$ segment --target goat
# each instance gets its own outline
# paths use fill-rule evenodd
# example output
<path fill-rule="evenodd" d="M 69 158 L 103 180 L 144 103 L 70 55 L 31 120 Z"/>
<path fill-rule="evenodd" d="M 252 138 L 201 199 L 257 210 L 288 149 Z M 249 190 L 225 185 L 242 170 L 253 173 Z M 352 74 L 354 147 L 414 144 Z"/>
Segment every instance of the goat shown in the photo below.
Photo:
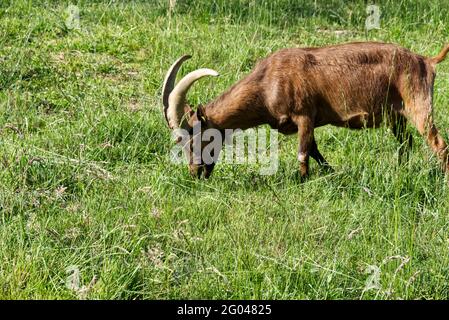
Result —
<path fill-rule="evenodd" d="M 447 146 L 434 124 L 432 116 L 432 103 L 436 64 L 444 60 L 449 50 L 449 45 L 445 46 L 437 56 L 429 58 L 412 52 L 395 44 L 372 42 L 355 42 L 325 47 L 281 49 L 259 62 L 251 73 L 205 106 L 199 105 L 195 112 L 186 102 L 186 95 L 192 83 L 205 76 L 219 76 L 216 71 L 209 69 L 199 69 L 188 74 L 175 86 L 175 79 L 181 64 L 192 56 L 186 55 L 181 57 L 168 69 L 163 86 L 163 101 L 165 118 L 170 129 L 185 129 L 192 135 L 192 128 L 199 123 L 202 129 L 215 128 L 222 132 L 226 129 L 245 129 L 263 124 L 267 124 L 284 134 L 298 133 L 299 139 L 298 157 L 301 178 L 308 177 L 310 156 L 322 166 L 329 165 L 318 149 L 314 136 L 314 129 L 328 124 L 354 129 L 377 128 L 383 120 L 389 120 L 393 132 L 400 144 L 400 157 L 412 142 L 411 135 L 406 133 L 405 127 L 408 120 L 413 124 L 442 162 L 444 171 L 449 171 L 448 153 Z M 189 170 L 192 175 L 209 177 L 215 165 L 192 161 L 192 146 L 185 148 L 189 163 Z"/>

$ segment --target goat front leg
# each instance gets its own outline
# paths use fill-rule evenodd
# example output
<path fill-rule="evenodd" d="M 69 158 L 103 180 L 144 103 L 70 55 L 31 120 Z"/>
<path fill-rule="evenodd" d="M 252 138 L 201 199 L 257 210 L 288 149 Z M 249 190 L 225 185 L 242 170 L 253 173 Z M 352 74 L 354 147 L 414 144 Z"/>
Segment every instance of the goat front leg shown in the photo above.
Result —
<path fill-rule="evenodd" d="M 318 147 L 315 138 L 313 138 L 312 146 L 311 148 L 310 155 L 319 165 L 321 167 L 324 169 L 331 171 L 333 171 L 332 167 L 329 164 L 326 160 L 322 155 L 318 149 Z"/>
<path fill-rule="evenodd" d="M 313 148 L 314 138 L 313 134 L 314 128 L 312 119 L 307 116 L 298 116 L 295 120 L 298 127 L 299 148 L 298 153 L 298 159 L 300 166 L 300 176 L 302 180 L 308 176 L 309 172 L 309 157 L 311 154 Z M 316 156 L 316 152 L 314 155 Z M 324 158 L 320 157 L 324 160 Z"/>

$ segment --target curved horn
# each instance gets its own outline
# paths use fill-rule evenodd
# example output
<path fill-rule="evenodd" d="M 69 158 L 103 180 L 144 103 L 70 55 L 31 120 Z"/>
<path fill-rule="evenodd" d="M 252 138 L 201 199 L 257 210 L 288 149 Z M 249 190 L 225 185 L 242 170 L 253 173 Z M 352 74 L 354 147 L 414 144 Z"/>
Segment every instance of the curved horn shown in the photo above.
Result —
<path fill-rule="evenodd" d="M 163 87 L 162 91 L 163 93 L 163 97 L 164 115 L 167 122 L 168 123 L 167 113 L 167 109 L 169 105 L 168 100 L 169 100 L 169 96 L 175 85 L 175 82 L 177 74 L 183 62 L 191 58 L 191 55 L 183 55 L 183 56 L 177 59 L 171 66 L 167 72 L 163 83 Z"/>
<path fill-rule="evenodd" d="M 189 73 L 183 78 L 179 82 L 172 91 L 169 96 L 168 101 L 167 118 L 168 124 L 171 129 L 175 129 L 179 127 L 181 123 L 182 118 L 184 115 L 184 108 L 186 95 L 189 89 L 194 82 L 205 76 L 216 76 L 220 75 L 215 71 L 211 69 L 203 68 L 205 69 L 199 69 Z"/>

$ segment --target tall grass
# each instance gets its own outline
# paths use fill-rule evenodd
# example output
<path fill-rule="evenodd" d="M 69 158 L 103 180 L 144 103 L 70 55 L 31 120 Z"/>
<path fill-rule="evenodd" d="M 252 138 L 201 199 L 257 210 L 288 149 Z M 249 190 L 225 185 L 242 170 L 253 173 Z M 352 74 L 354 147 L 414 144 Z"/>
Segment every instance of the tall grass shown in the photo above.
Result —
<path fill-rule="evenodd" d="M 220 164 L 209 181 L 190 179 L 186 168 L 167 161 L 172 144 L 161 113 L 160 86 L 167 67 L 181 54 L 192 53 L 194 57 L 183 67 L 182 74 L 199 67 L 210 67 L 219 71 L 222 77 L 195 85 L 188 96 L 192 104 L 205 103 L 248 73 L 259 59 L 282 47 L 322 45 L 363 40 L 394 42 L 426 55 L 434 55 L 449 38 L 447 1 L 378 1 L 381 12 L 381 29 L 365 32 L 366 1 L 270 1 L 178 0 L 174 12 L 168 13 L 168 1 L 135 1 L 131 2 L 75 1 L 80 10 L 80 30 L 71 30 L 65 25 L 66 5 L 58 1 L 18 1 L 0 2 L 0 242 L 0 298 L 162 298 L 384 299 L 448 298 L 448 217 L 449 201 L 447 185 L 436 161 L 415 130 L 410 128 L 416 144 L 407 163 L 397 165 L 398 145 L 388 128 L 356 131 L 327 127 L 316 130 L 318 144 L 336 171 L 331 174 L 321 172 L 313 162 L 311 178 L 302 184 L 296 178 L 296 136 L 280 138 L 280 170 L 273 176 L 259 176 L 257 166 Z M 448 138 L 448 63 L 438 65 L 435 93 L 435 119 L 444 137 Z"/>

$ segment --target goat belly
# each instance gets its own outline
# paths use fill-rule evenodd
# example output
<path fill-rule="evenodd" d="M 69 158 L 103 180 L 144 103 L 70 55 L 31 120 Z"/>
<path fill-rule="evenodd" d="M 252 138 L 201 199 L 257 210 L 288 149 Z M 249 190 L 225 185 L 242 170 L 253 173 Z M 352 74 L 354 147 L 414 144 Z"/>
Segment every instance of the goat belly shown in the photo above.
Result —
<path fill-rule="evenodd" d="M 286 135 L 293 134 L 298 132 L 298 128 L 296 124 L 289 118 L 286 117 L 277 122 L 270 123 L 271 128 L 278 130 L 281 133 Z"/>
<path fill-rule="evenodd" d="M 374 113 L 360 112 L 361 113 L 349 115 L 343 118 L 336 121 L 331 122 L 332 125 L 340 127 L 344 127 L 352 129 L 375 128 L 379 127 L 382 121 L 382 116 Z"/>

